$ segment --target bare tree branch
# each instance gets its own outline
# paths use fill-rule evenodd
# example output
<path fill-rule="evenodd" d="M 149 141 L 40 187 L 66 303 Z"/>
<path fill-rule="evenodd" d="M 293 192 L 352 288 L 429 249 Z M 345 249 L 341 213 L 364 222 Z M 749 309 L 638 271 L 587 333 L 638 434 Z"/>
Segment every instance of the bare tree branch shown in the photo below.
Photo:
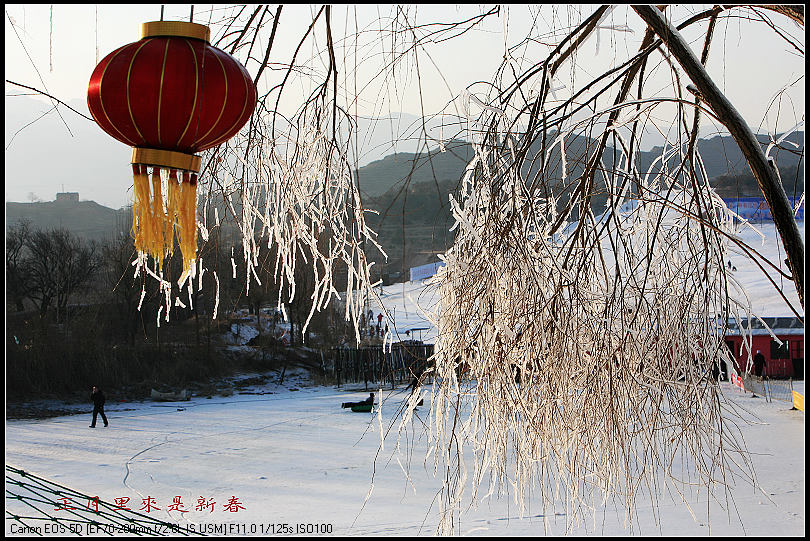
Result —
<path fill-rule="evenodd" d="M 27 89 L 43 95 L 48 97 L 63 105 L 69 109 L 82 117 L 95 123 L 94 119 L 80 112 L 68 105 L 68 104 L 44 91 L 6 79 L 7 83 Z"/>
<path fill-rule="evenodd" d="M 632 6 L 639 15 L 661 38 L 698 88 L 702 97 L 714 111 L 732 135 L 745 156 L 769 206 L 786 251 L 794 283 L 802 306 L 804 306 L 804 245 L 792 209 L 780 180 L 775 172 L 775 166 L 769 162 L 749 127 L 737 110 L 713 82 L 678 31 L 670 25 L 658 9 L 648 6 Z"/>

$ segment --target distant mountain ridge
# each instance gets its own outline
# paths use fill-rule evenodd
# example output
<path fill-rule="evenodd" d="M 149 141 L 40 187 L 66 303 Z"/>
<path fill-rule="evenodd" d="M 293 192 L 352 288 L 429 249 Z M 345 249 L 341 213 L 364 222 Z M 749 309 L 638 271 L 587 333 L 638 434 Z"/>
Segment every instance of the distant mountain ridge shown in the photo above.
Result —
<path fill-rule="evenodd" d="M 446 143 L 443 151 L 436 149 L 426 154 L 398 152 L 360 167 L 357 173 L 365 207 L 377 212 L 366 215 L 370 226 L 378 233 L 378 239 L 388 255 L 387 263 L 379 254 L 368 254 L 386 272 L 406 272 L 409 267 L 431 262 L 452 243 L 453 235 L 449 230 L 452 224 L 448 201 L 473 155 L 472 145 L 464 141 L 454 140 Z M 78 235 L 101 241 L 123 234 L 129 234 L 132 217 L 130 206 L 115 210 L 87 200 L 26 203 L 6 202 L 6 219 L 8 226 L 25 218 L 38 228 L 64 227 Z M 716 136 L 698 143 L 707 173 L 719 195 L 726 197 L 760 196 L 761 192 L 741 153 L 730 136 Z M 794 154 L 783 149 L 771 152 L 777 161 L 786 191 L 791 197 L 804 192 L 803 154 Z M 572 137 L 566 143 L 566 155 L 580 154 L 594 145 L 594 141 L 581 137 Z M 642 170 L 648 169 L 661 154 L 662 148 L 656 147 L 649 151 L 640 153 L 638 164 Z M 559 151 L 556 156 L 552 152 L 549 176 L 559 178 Z M 582 170 L 582 163 L 568 163 L 568 178 L 575 178 Z M 804 148 L 804 132 L 797 132 L 789 138 Z M 593 205 L 604 204 L 604 193 L 594 197 Z M 760 141 L 766 146 L 769 138 L 760 136 Z"/>
<path fill-rule="evenodd" d="M 128 234 L 131 227 L 132 212 L 130 208 L 125 208 L 117 210 L 109 208 L 92 201 L 57 201 L 24 203 L 6 202 L 6 225 L 13 225 L 21 221 L 29 221 L 34 229 L 66 229 L 78 236 L 88 239 L 99 241 L 104 241 L 122 234 Z"/>
<path fill-rule="evenodd" d="M 434 150 L 427 154 L 399 153 L 371 163 L 359 169 L 358 180 L 365 206 L 378 212 L 367 216 L 368 223 L 378 234 L 378 239 L 388 255 L 387 262 L 368 254 L 372 258 L 396 272 L 405 273 L 409 267 L 436 261 L 436 254 L 444 252 L 452 244 L 453 235 L 449 232 L 452 222 L 448 199 L 455 190 L 473 154 L 472 146 L 464 141 L 452 141 L 445 145 L 445 151 Z M 720 196 L 725 198 L 761 196 L 761 191 L 740 150 L 730 136 L 717 136 L 697 142 L 708 178 Z M 803 154 L 795 154 L 783 149 L 774 149 L 770 155 L 776 159 L 787 195 L 794 197 L 804 192 Z M 654 147 L 639 154 L 636 164 L 641 172 L 660 169 L 663 147 Z M 566 140 L 566 157 L 571 158 L 596 148 L 595 141 L 584 137 L 572 136 Z M 550 153 L 546 178 L 555 183 L 562 179 L 559 147 Z M 568 159 L 567 179 L 574 179 L 584 171 L 583 160 Z M 591 202 L 595 212 L 600 213 L 608 196 L 598 185 L 602 178 L 597 178 L 597 192 Z M 796 132 L 788 139 L 798 144 L 802 152 L 804 147 L 804 132 Z M 612 152 L 607 149 L 602 158 L 607 168 L 611 167 Z M 531 164 L 524 166 L 524 178 L 530 178 L 536 171 Z M 764 150 L 771 139 L 767 136 L 759 136 Z M 674 158 L 666 165 L 671 168 L 675 166 Z M 573 188 L 571 184 L 567 188 L 569 195 Z"/>
<path fill-rule="evenodd" d="M 458 180 L 469 162 L 473 157 L 473 151 L 471 145 L 465 141 L 453 140 L 444 145 L 445 151 L 434 150 L 426 154 L 421 154 L 402 152 L 389 155 L 359 168 L 357 176 L 361 192 L 365 195 L 373 197 L 379 196 L 391 189 L 404 185 L 406 178 L 411 183 L 415 184 L 427 182 L 432 183 Z"/>
<path fill-rule="evenodd" d="M 401 188 L 407 180 L 410 184 L 429 183 L 433 185 L 458 181 L 474 154 L 471 145 L 464 141 L 454 140 L 445 144 L 445 151 L 434 149 L 427 153 L 398 153 L 390 155 L 359 168 L 357 174 L 361 191 L 365 196 L 378 197 L 393 188 Z M 720 184 L 712 184 L 721 189 L 727 188 L 725 184 L 731 179 L 736 183 L 742 178 L 751 174 L 744 156 L 731 136 L 718 135 L 710 138 L 698 140 L 698 147 L 708 178 L 716 180 Z M 580 136 L 570 136 L 566 142 L 566 155 L 572 165 L 567 172 L 569 176 L 575 176 L 582 171 L 572 158 L 595 146 L 594 141 Z M 791 170 L 799 167 L 802 157 L 785 149 L 776 148 L 771 153 L 781 170 Z M 643 173 L 655 164 L 658 168 L 664 148 L 657 146 L 648 151 L 639 152 L 637 164 Z M 804 131 L 792 133 L 788 140 L 798 144 L 800 149 L 804 149 Z M 765 150 L 770 140 L 768 135 L 759 135 L 758 139 Z M 605 161 L 609 162 L 611 153 L 609 147 L 604 154 Z M 559 170 L 553 169 L 550 176 L 559 176 Z M 670 160 L 670 166 L 675 162 L 676 156 Z M 612 163 L 605 163 L 609 168 Z M 523 171 L 528 174 L 534 171 Z"/>

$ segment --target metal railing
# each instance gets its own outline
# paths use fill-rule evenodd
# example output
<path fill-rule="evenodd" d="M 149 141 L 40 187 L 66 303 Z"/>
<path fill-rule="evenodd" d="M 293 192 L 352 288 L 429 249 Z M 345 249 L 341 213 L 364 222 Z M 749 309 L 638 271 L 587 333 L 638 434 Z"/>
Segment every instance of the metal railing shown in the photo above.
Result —
<path fill-rule="evenodd" d="M 781 380 L 770 379 L 767 377 L 761 377 L 748 374 L 743 377 L 743 383 L 746 391 L 750 392 L 763 397 L 769 402 L 775 400 L 793 403 L 793 390 L 792 379 Z"/>
<path fill-rule="evenodd" d="M 378 346 L 367 346 L 359 348 L 334 348 L 325 353 L 324 370 L 336 380 L 338 384 L 363 382 L 368 390 L 368 385 L 379 386 L 390 384 L 392 388 L 398 384 L 410 382 L 425 371 L 428 365 L 428 361 L 433 354 L 434 346 L 430 344 L 395 344 L 389 348 Z"/>

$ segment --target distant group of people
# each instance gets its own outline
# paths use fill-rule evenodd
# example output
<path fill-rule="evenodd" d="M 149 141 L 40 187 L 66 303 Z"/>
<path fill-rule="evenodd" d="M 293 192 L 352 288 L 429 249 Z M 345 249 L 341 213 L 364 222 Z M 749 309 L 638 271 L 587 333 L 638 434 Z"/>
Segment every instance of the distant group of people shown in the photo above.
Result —
<path fill-rule="evenodd" d="M 384 337 L 389 331 L 388 323 L 382 324 L 384 317 L 382 313 L 379 313 L 376 318 L 378 324 L 374 325 L 374 312 L 370 309 L 367 314 L 361 314 L 359 330 L 360 336 L 361 339 L 366 337 L 370 338 L 377 337 Z"/>

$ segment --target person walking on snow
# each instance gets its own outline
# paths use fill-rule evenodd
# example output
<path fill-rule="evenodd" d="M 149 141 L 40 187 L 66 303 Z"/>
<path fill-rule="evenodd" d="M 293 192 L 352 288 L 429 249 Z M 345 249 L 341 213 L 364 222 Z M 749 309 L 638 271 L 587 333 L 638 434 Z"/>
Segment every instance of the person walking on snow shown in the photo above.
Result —
<path fill-rule="evenodd" d="M 106 428 L 109 424 L 104 411 L 105 397 L 102 391 L 95 386 L 93 386 L 90 398 L 94 405 L 92 421 L 91 428 L 95 428 L 97 417 L 100 414 Z"/>

